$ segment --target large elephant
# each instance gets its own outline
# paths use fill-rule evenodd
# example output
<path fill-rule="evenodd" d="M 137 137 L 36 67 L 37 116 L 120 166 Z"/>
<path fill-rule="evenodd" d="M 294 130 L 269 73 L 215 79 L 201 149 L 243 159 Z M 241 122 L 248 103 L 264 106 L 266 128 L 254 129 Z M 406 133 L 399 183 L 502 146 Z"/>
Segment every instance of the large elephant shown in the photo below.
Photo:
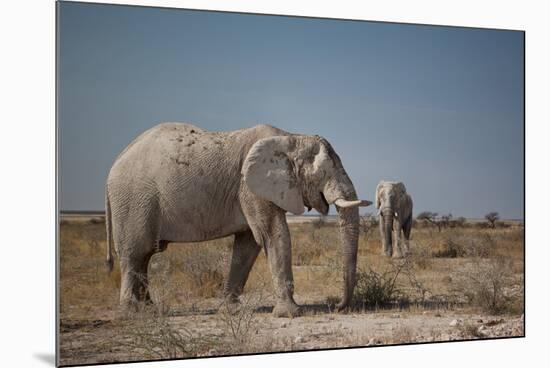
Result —
<path fill-rule="evenodd" d="M 268 125 L 262 125 L 230 132 L 208 132 L 190 124 L 180 123 L 163 123 L 141 134 L 119 155 L 110 171 L 106 185 L 106 221 L 108 245 L 107 263 L 112 266 L 112 244 L 118 254 L 121 271 L 120 304 L 126 308 L 142 301 L 150 301 L 147 285 L 147 271 L 149 260 L 154 253 L 165 250 L 169 242 L 199 242 L 235 234 L 230 270 L 224 289 L 225 297 L 237 302 L 261 247 L 265 250 L 270 268 L 277 301 L 273 312 L 275 316 L 296 316 L 300 311 L 293 298 L 294 286 L 291 264 L 291 241 L 285 213 L 302 214 L 305 206 L 324 214 L 328 213 L 330 204 L 336 204 L 343 245 L 344 292 L 338 307 L 341 311 L 350 304 L 355 284 L 359 217 L 357 208 L 373 202 L 358 200 L 355 189 L 338 156 L 326 140 L 318 136 L 292 134 Z"/>
<path fill-rule="evenodd" d="M 381 181 L 376 188 L 375 200 L 377 209 L 379 209 L 379 225 L 384 254 L 388 256 L 401 257 L 409 253 L 409 242 L 412 223 L 412 214 L 413 202 L 403 183 L 397 182 Z M 400 236 L 403 230 L 405 250 L 401 249 Z"/>

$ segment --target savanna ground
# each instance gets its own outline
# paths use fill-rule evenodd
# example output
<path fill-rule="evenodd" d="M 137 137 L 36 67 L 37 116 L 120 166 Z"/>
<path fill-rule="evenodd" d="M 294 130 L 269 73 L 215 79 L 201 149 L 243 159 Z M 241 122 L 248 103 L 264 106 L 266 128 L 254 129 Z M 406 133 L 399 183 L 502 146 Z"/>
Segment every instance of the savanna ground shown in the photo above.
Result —
<path fill-rule="evenodd" d="M 125 315 L 118 311 L 119 270 L 117 265 L 111 275 L 106 272 L 104 264 L 106 253 L 104 219 L 97 217 L 62 219 L 60 234 L 60 364 L 65 365 L 267 352 L 486 338 L 524 335 L 523 301 L 524 297 L 523 283 L 524 265 L 523 225 L 519 223 L 499 223 L 495 228 L 471 222 L 448 224 L 439 231 L 435 225 L 417 221 L 412 231 L 411 256 L 397 261 L 382 256 L 378 228 L 373 218 L 364 218 L 362 222 L 358 258 L 358 281 L 355 293 L 355 308 L 347 313 L 335 313 L 334 307 L 340 297 L 342 280 L 339 230 L 335 223 L 321 221 L 290 223 L 293 246 L 293 266 L 296 302 L 304 306 L 305 315 L 293 319 L 275 318 L 270 314 L 274 302 L 270 274 L 264 252 L 260 254 L 247 283 L 240 308 L 235 309 L 224 303 L 221 290 L 229 265 L 232 237 L 201 243 L 169 245 L 167 251 L 154 255 L 150 264 L 151 295 L 156 304 L 133 315 Z"/>

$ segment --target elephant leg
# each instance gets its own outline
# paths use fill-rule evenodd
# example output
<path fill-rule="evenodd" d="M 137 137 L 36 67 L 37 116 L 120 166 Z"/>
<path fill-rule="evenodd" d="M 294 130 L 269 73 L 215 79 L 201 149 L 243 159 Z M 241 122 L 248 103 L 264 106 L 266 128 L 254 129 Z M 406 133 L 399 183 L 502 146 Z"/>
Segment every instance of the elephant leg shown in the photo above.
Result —
<path fill-rule="evenodd" d="M 389 257 L 393 256 L 392 255 L 392 246 L 391 242 L 388 244 L 386 244 L 386 231 L 384 222 L 385 222 L 384 218 L 380 215 L 379 223 L 380 237 L 382 245 L 382 253 Z"/>
<path fill-rule="evenodd" d="M 250 230 L 244 232 L 235 234 L 230 270 L 224 289 L 224 296 L 231 302 L 238 302 L 238 298 L 242 293 L 252 267 L 261 249 L 261 248 L 256 242 Z"/>
<path fill-rule="evenodd" d="M 412 226 L 412 217 L 410 217 L 405 223 L 403 226 L 404 241 L 405 247 L 405 251 L 407 255 L 410 254 L 410 234 Z"/>
<path fill-rule="evenodd" d="M 400 220 L 396 218 L 394 221 L 394 247 L 393 258 L 401 258 L 405 255 L 401 246 L 401 236 L 402 226 Z"/>
<path fill-rule="evenodd" d="M 291 247 L 290 234 L 285 220 L 281 220 L 275 231 L 271 231 L 271 237 L 266 242 L 265 249 L 272 276 L 275 291 L 277 299 L 277 303 L 274 308 L 273 313 L 275 317 L 291 317 L 298 316 L 301 312 L 299 307 L 295 302 L 293 297 L 294 291 L 294 286 L 291 262 Z"/>
<path fill-rule="evenodd" d="M 141 303 L 152 303 L 148 288 L 148 277 L 147 272 L 149 261 L 153 253 L 151 252 L 141 254 L 132 253 L 123 255 L 120 260 L 121 270 L 121 279 L 120 304 L 123 309 L 136 310 Z"/>

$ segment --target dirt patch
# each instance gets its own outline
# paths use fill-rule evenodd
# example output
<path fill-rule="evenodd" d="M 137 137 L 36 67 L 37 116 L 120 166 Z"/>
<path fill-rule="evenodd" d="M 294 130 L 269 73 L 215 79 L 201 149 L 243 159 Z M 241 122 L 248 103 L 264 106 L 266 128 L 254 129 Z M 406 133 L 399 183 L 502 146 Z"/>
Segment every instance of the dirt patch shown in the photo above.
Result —
<path fill-rule="evenodd" d="M 441 310 L 428 311 L 389 311 L 346 314 L 332 313 L 316 313 L 292 319 L 273 318 L 268 312 L 270 305 L 262 307 L 265 313 L 257 312 L 253 326 L 246 344 L 239 346 L 231 335 L 227 333 L 227 327 L 219 314 L 210 309 L 202 311 L 181 311 L 173 313 L 167 318 L 169 325 L 176 331 L 184 330 L 204 345 L 187 354 L 183 352 L 173 357 L 209 356 L 226 355 L 272 351 L 309 350 L 344 347 L 430 342 L 517 336 L 523 336 L 523 316 L 489 316 L 460 311 Z M 79 321 L 62 321 L 61 338 L 61 364 L 74 364 L 112 362 L 143 359 L 142 350 L 138 344 L 121 343 L 129 337 L 123 333 L 124 325 L 132 324 L 131 320 L 119 320 L 111 321 L 101 320 Z"/>

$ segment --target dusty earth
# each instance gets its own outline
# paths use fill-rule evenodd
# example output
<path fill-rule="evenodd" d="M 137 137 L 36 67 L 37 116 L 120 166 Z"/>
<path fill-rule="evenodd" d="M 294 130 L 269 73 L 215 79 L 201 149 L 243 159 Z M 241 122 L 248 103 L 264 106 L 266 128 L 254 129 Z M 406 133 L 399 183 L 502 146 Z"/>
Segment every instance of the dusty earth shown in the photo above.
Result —
<path fill-rule="evenodd" d="M 224 319 L 224 313 L 214 307 L 220 300 L 211 299 L 189 310 L 170 311 L 165 318 L 173 331 L 185 331 L 185 339 L 190 351 L 175 351 L 172 356 L 166 350 L 160 355 L 147 355 L 143 347 L 135 343 L 133 333 L 124 333 L 126 327 L 135 325 L 135 321 L 130 323 L 116 311 L 92 313 L 95 318 L 76 320 L 64 319 L 60 327 L 61 339 L 62 365 L 109 362 L 175 358 L 194 356 L 219 356 L 263 352 L 298 351 L 357 346 L 362 347 L 393 344 L 434 342 L 524 336 L 524 316 L 495 316 L 483 315 L 459 308 L 454 310 L 443 309 L 425 310 L 414 308 L 407 310 L 397 309 L 348 313 L 333 313 L 328 306 L 320 304 L 305 305 L 306 315 L 292 319 L 272 317 L 270 305 L 255 308 L 250 329 L 233 337 Z"/>
<path fill-rule="evenodd" d="M 220 356 L 267 352 L 296 351 L 346 347 L 368 347 L 383 345 L 524 336 L 523 307 L 523 226 L 518 225 L 487 228 L 475 223 L 441 229 L 419 223 L 413 230 L 412 254 L 407 267 L 400 269 L 399 263 L 380 255 L 380 241 L 375 224 L 363 223 L 359 245 L 358 264 L 364 278 L 355 289 L 358 300 L 383 291 L 395 281 L 395 290 L 387 295 L 394 301 L 406 299 L 408 304 L 393 304 L 385 309 L 358 309 L 345 313 L 334 313 L 334 305 L 341 297 L 341 260 L 338 228 L 332 223 L 303 222 L 291 223 L 293 247 L 293 268 L 297 303 L 304 305 L 304 315 L 293 319 L 273 317 L 271 313 L 274 303 L 269 270 L 264 253 L 260 254 L 247 283 L 240 308 L 228 307 L 220 296 L 231 253 L 232 238 L 226 238 L 199 244 L 173 244 L 151 261 L 150 269 L 152 297 L 156 304 L 130 316 L 118 311 L 120 272 L 117 265 L 111 274 L 105 272 L 105 229 L 103 219 L 94 217 L 62 218 L 60 235 L 59 352 L 59 365 L 71 365 L 209 356 Z"/>

